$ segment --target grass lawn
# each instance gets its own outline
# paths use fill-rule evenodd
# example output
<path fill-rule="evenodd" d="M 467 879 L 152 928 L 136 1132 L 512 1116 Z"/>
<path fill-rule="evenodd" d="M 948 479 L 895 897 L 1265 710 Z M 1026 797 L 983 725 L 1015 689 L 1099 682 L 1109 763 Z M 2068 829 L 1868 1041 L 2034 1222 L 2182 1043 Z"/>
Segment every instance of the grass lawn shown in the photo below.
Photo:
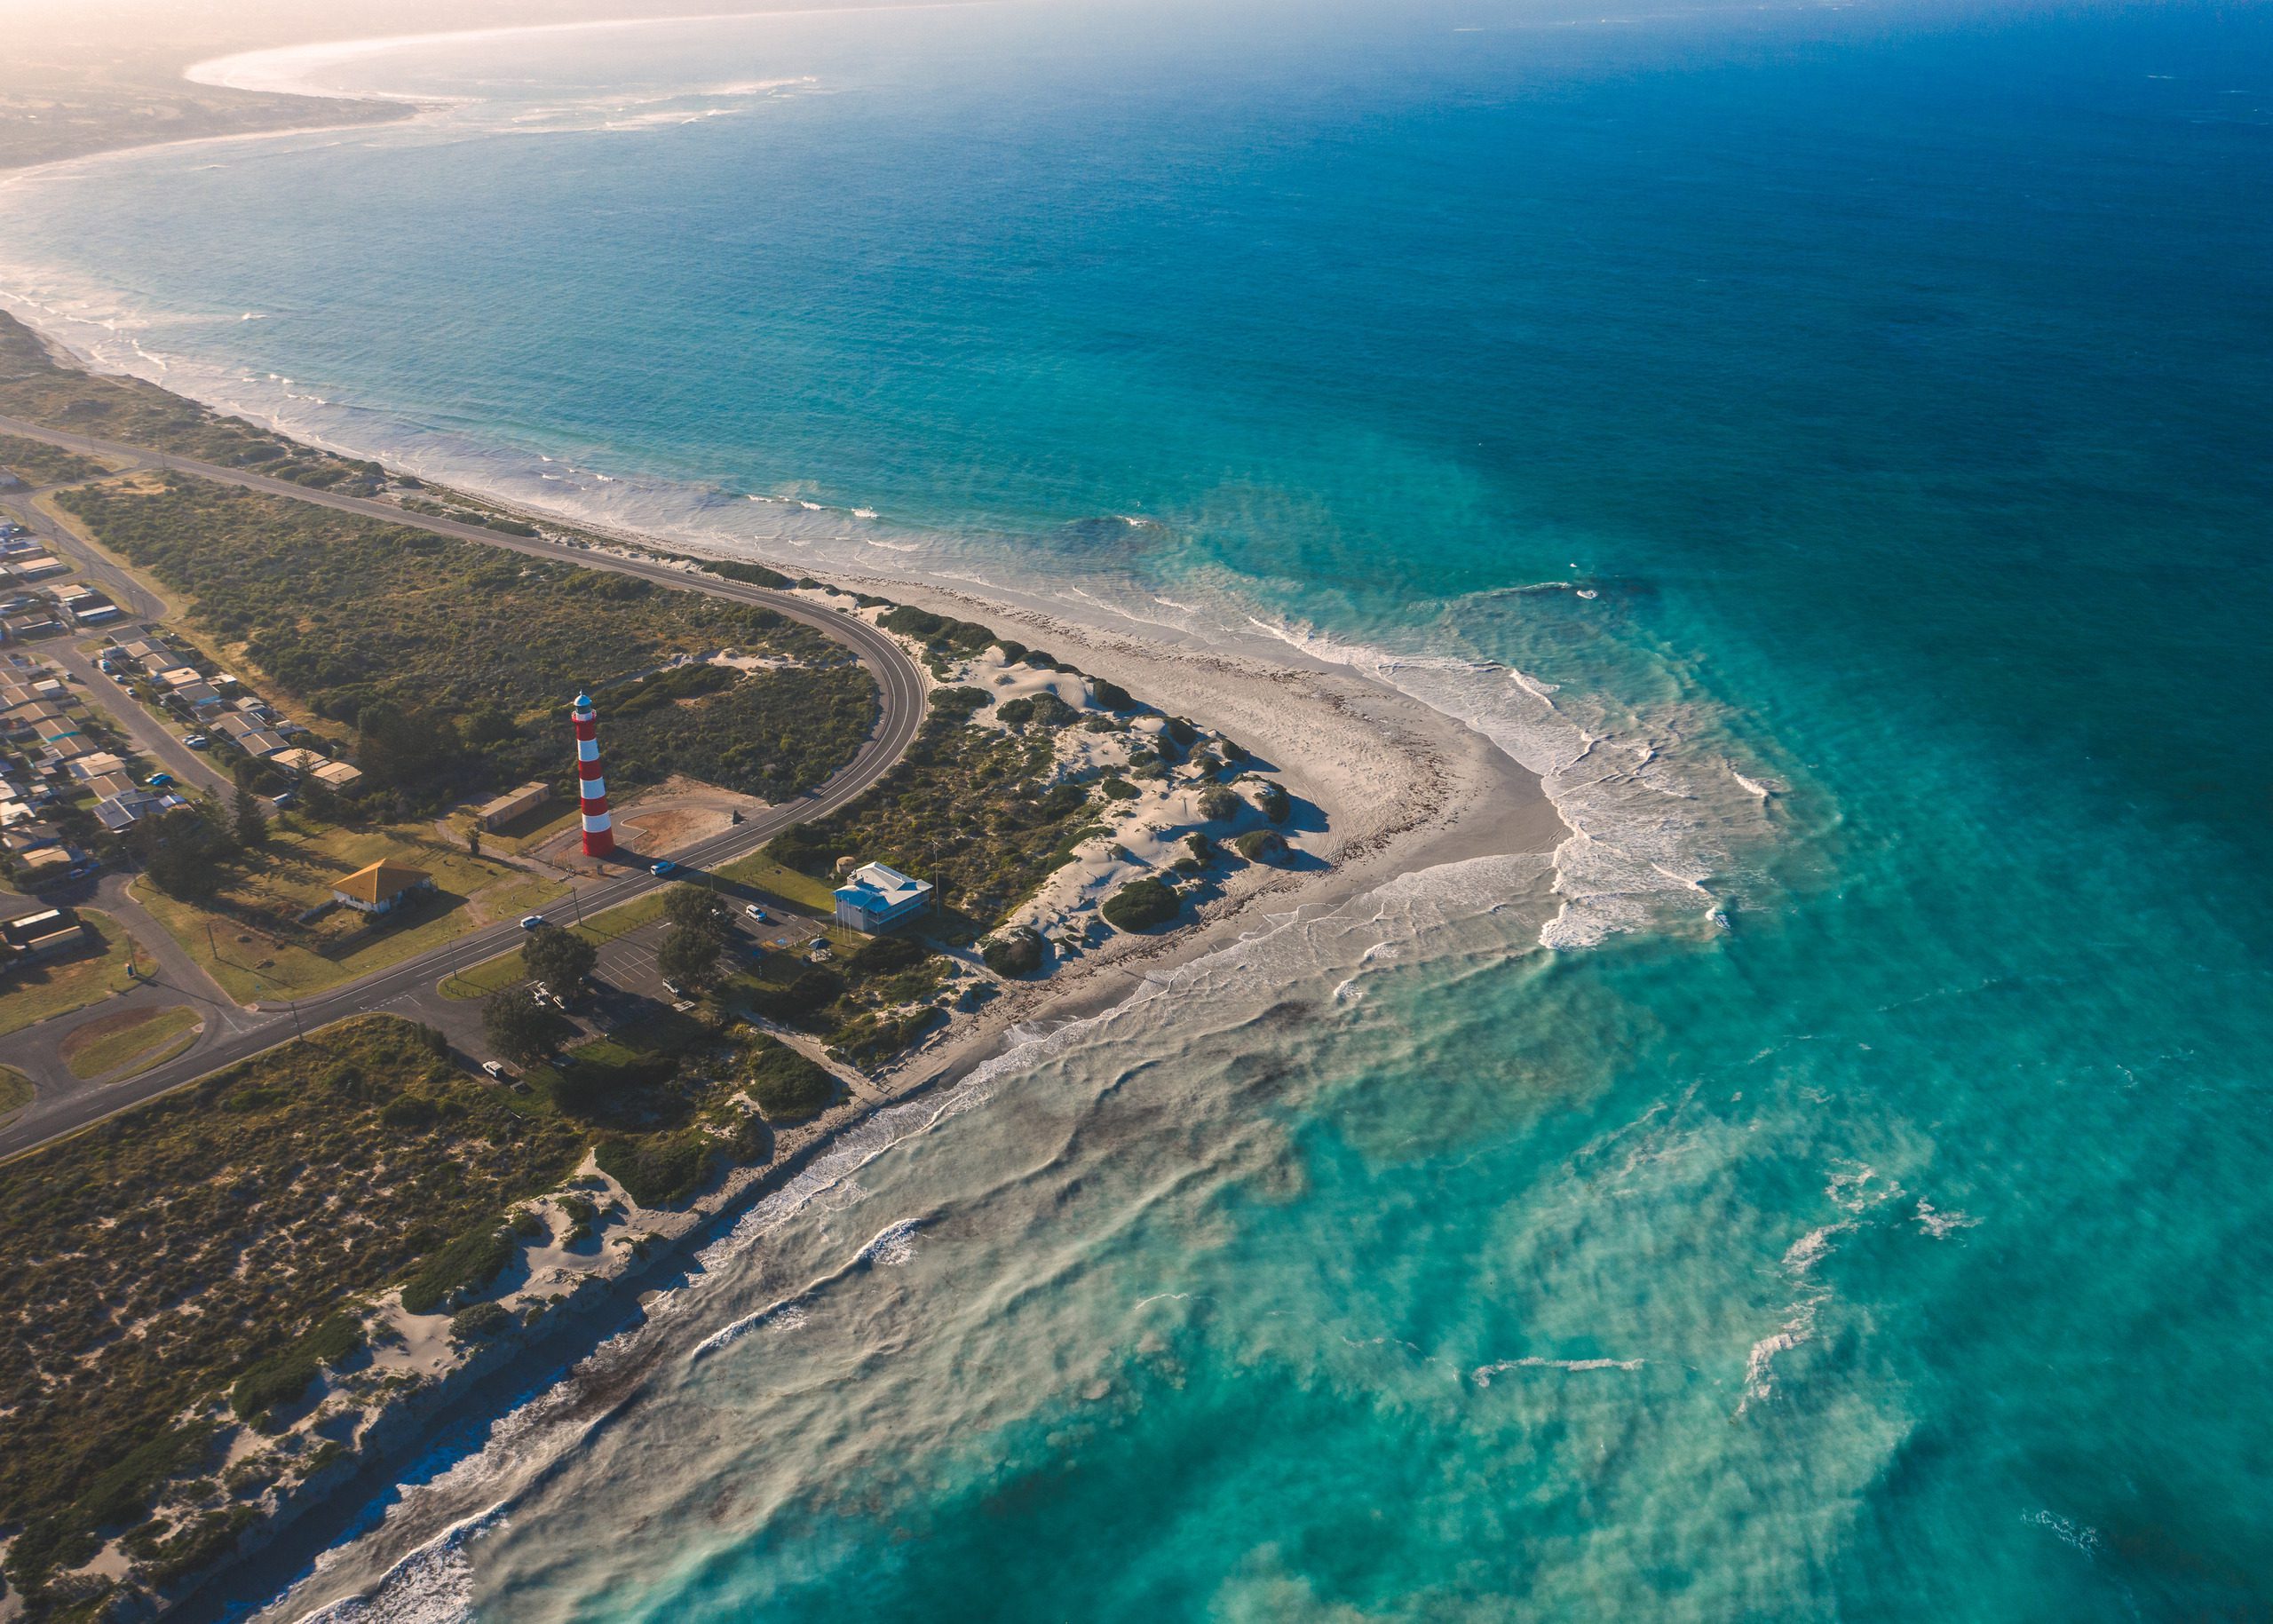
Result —
<path fill-rule="evenodd" d="M 481 999 L 519 984 L 529 977 L 520 952 L 517 949 L 445 978 L 437 987 L 443 996 L 454 999 Z M 598 946 L 658 920 L 662 915 L 664 889 L 660 887 L 632 900 L 592 916 L 580 924 L 569 925 L 574 933 Z M 565 887 L 554 887 L 556 892 L 565 894 Z M 568 923 L 556 918 L 554 923 Z"/>
<path fill-rule="evenodd" d="M 835 907 L 833 888 L 828 882 L 796 871 L 758 853 L 721 867 L 716 872 L 721 878 L 760 891 L 789 909 L 826 918 L 833 916 Z"/>
<path fill-rule="evenodd" d="M 101 945 L 99 950 L 91 944 L 77 955 L 28 966 L 8 978 L 0 993 L 0 1034 L 12 1032 L 35 1022 L 83 1007 L 133 985 L 126 971 L 131 940 L 123 928 L 107 915 L 84 908 L 78 915 Z"/>
<path fill-rule="evenodd" d="M 563 885 L 443 844 L 427 826 L 407 825 L 365 828 L 313 826 L 297 817 L 276 824 L 267 852 L 239 859 L 213 904 L 202 907 L 166 897 L 144 879 L 135 894 L 232 996 L 242 1000 L 304 995 L 351 981 L 439 946 L 480 924 L 543 907 L 566 893 Z M 309 925 L 295 923 L 297 915 L 326 901 L 337 879 L 384 856 L 432 874 L 436 893 L 412 902 L 376 930 L 351 910 L 337 908 Z"/>
<path fill-rule="evenodd" d="M 85 1079 L 108 1074 L 139 1059 L 146 1062 L 140 1070 L 186 1048 L 200 1025 L 200 1016 L 189 1006 L 131 1010 L 91 1020 L 72 1032 L 59 1047 L 59 1054 L 74 1076 Z"/>
<path fill-rule="evenodd" d="M 23 1073 L 7 1066 L 0 1066 L 0 1124 L 12 1120 L 15 1113 L 33 1100 L 35 1091 L 33 1085 Z"/>

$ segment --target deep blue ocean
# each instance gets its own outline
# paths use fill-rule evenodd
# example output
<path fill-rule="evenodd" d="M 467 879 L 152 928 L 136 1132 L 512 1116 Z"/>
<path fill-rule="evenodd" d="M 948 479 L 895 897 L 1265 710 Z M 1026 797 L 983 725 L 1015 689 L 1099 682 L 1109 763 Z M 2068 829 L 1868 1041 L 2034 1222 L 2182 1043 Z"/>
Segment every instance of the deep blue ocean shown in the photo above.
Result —
<path fill-rule="evenodd" d="M 431 42 L 293 66 L 312 83 L 458 99 L 407 126 L 78 164 L 0 192 L 0 290 L 83 349 L 319 436 L 561 509 L 709 538 L 821 574 L 832 561 L 996 583 L 1253 644 L 1277 634 L 1391 675 L 1540 769 L 1578 834 L 1556 860 L 1424 873 L 1028 1050 L 942 1105 L 878 1125 L 807 1198 L 768 1206 L 625 1342 L 661 1360 L 638 1405 L 596 1429 L 530 1407 L 337 1557 L 278 1616 L 379 1582 L 349 1615 L 507 1620 L 2133 1620 L 2273 1617 L 2273 11 L 2201 5 L 1681 7 L 1600 16 L 1490 0 L 1278 6 L 1223 2 L 879 10 Z"/>

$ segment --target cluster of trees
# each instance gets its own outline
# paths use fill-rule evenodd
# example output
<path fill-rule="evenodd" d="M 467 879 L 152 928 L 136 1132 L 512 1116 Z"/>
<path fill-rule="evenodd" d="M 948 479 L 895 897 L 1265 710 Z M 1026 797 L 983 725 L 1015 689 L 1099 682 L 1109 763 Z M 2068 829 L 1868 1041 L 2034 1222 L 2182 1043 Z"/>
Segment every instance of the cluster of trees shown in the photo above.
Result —
<path fill-rule="evenodd" d="M 266 817 L 257 799 L 241 786 L 227 810 L 210 793 L 196 803 L 145 817 L 127 830 L 122 843 L 155 885 L 173 898 L 190 902 L 207 902 L 218 892 L 226 875 L 225 866 L 244 851 L 265 847 L 269 835 Z"/>
<path fill-rule="evenodd" d="M 657 954 L 658 970 L 668 981 L 698 994 L 711 989 L 721 978 L 721 962 L 732 929 L 726 906 L 716 892 L 703 886 L 682 883 L 669 888 L 664 895 L 664 916 L 671 926 Z"/>

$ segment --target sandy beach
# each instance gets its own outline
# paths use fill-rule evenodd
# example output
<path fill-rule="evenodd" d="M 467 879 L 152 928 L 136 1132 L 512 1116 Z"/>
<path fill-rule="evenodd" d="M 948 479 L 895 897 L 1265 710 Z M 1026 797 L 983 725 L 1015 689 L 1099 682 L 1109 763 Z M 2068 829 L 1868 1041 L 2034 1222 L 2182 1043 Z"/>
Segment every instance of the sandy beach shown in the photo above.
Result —
<path fill-rule="evenodd" d="M 1479 858 L 1551 852 L 1569 832 L 1535 776 L 1469 727 L 1397 691 L 1287 649 L 1283 661 L 1223 649 L 1178 647 L 927 584 L 862 577 L 841 584 L 1011 632 L 1175 715 L 1239 741 L 1324 818 L 1325 828 L 1297 842 L 1324 861 L 1311 869 L 1251 867 L 1233 876 L 1222 897 L 1201 908 L 1199 923 L 1157 936 L 1122 936 L 1033 983 L 1017 984 L 978 1018 L 901 1058 L 884 1073 L 885 1087 L 899 1089 L 954 1080 L 999 1051 L 1015 1029 L 1098 1013 L 1153 978 L 1232 943 L 1279 915 L 1325 913 L 1404 873 Z"/>

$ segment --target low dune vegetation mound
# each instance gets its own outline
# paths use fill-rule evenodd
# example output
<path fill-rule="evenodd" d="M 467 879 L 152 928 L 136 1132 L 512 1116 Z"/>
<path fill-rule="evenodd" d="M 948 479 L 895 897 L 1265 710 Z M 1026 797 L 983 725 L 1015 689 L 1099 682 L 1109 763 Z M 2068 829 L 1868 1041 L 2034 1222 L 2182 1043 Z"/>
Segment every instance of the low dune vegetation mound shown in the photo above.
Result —
<path fill-rule="evenodd" d="M 1007 932 L 986 942 L 981 949 L 983 961 L 995 974 L 1008 978 L 1029 977 L 1040 970 L 1044 960 L 1043 940 L 1036 931 L 1022 927 Z"/>
<path fill-rule="evenodd" d="M 1239 855 L 1251 861 L 1270 864 L 1280 863 L 1288 856 L 1288 848 L 1283 837 L 1275 829 L 1255 829 L 1238 836 L 1232 844 Z"/>
<path fill-rule="evenodd" d="M 1133 933 L 1149 931 L 1175 919 L 1182 908 L 1182 899 L 1176 889 L 1160 879 L 1140 878 L 1125 884 L 1101 906 L 1100 912 L 1106 922 L 1119 930 Z"/>
<path fill-rule="evenodd" d="M 748 1093 L 768 1121 L 790 1123 L 810 1120 L 834 1102 L 841 1090 L 835 1075 L 801 1053 L 772 1038 L 760 1037 L 748 1050 L 747 1081 Z"/>

